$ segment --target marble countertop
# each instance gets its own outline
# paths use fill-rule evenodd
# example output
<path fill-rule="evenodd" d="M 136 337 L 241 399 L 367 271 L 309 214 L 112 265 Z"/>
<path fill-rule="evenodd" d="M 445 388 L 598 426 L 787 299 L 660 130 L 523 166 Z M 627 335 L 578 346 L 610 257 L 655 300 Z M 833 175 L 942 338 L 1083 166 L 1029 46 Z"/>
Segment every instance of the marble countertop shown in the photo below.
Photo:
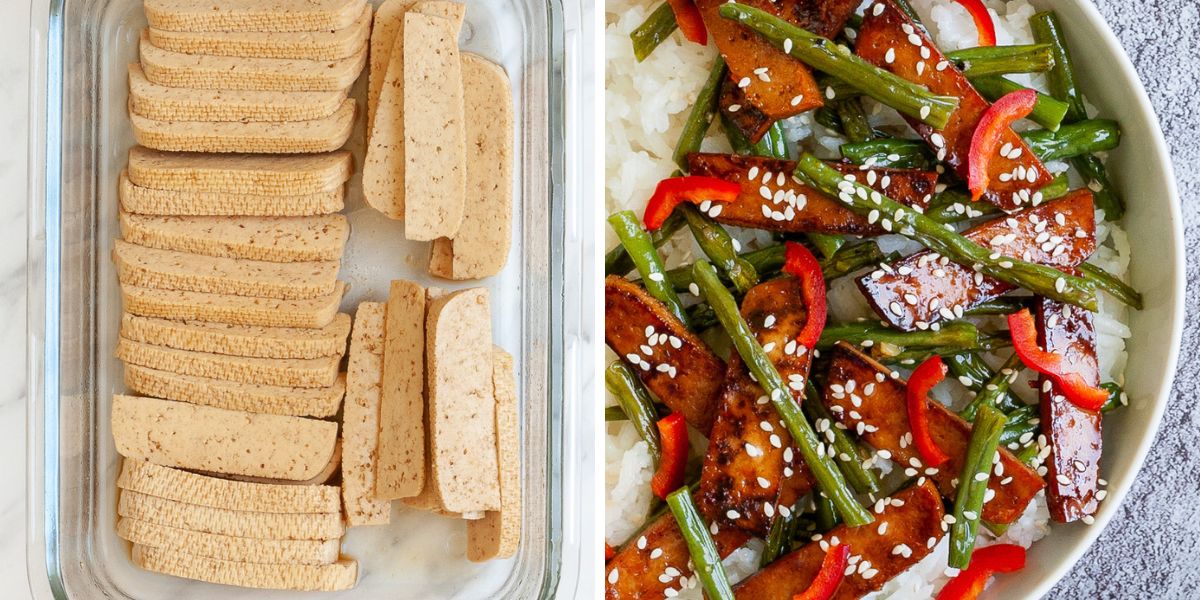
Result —
<path fill-rule="evenodd" d="M 1200 487 L 1200 412 L 1189 390 L 1200 382 L 1200 362 L 1182 359 L 1170 407 L 1145 466 L 1117 517 L 1073 570 L 1048 596 L 1057 599 L 1157 597 L 1176 599 L 1200 597 L 1200 520 L 1195 518 L 1196 495 Z M 0 469 L 7 484 L 0 489 L 0 531 L 7 532 L 0 544 L 0 581 L 6 584 L 5 598 L 26 598 L 25 530 L 30 518 L 25 509 L 26 453 L 26 312 L 25 289 L 27 156 L 28 124 L 29 2 L 8 0 L 0 9 L 0 94 L 0 137 L 0 189 L 7 191 L 0 208 L 0 303 L 11 317 L 0 322 L 0 355 L 11 368 L 0 384 Z M 1200 94 L 1195 90 L 1200 79 L 1200 60 L 1193 45 L 1200 34 L 1200 5 L 1194 0 L 1094 0 L 1113 27 L 1140 73 L 1162 122 L 1178 173 L 1189 256 L 1200 252 L 1200 168 L 1200 144 L 1192 137 L 1200 128 Z M 1189 319 L 1184 335 L 1182 357 L 1200 354 L 1200 321 Z M 1187 290 L 1189 316 L 1200 312 L 1200 291 L 1194 283 Z M 1188 281 L 1200 281 L 1200 263 L 1188 261 Z"/>

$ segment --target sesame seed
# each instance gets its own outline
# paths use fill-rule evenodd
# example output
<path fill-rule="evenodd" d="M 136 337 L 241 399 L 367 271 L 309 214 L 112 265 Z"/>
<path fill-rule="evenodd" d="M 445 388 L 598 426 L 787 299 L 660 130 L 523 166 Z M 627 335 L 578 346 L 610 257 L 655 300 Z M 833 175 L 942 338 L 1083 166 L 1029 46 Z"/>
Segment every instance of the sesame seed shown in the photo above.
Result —
<path fill-rule="evenodd" d="M 619 580 L 619 572 L 617 569 L 613 569 L 609 574 L 607 579 L 609 584 L 615 585 Z"/>
<path fill-rule="evenodd" d="M 786 38 L 783 43 L 783 49 L 785 53 L 790 53 L 793 47 L 793 42 L 790 38 Z"/>
<path fill-rule="evenodd" d="M 739 88 L 745 88 L 749 86 L 752 80 L 748 77 L 744 77 L 739 80 L 738 85 Z"/>

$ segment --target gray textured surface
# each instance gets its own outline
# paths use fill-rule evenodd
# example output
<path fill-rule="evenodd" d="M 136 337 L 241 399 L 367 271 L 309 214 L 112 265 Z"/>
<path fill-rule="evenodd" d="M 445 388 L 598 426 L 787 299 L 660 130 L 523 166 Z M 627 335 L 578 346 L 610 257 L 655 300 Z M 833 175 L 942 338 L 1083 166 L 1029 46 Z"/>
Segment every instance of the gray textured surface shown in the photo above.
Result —
<path fill-rule="evenodd" d="M 1095 0 L 1133 61 L 1160 118 L 1175 165 L 1182 200 L 1188 262 L 1187 319 L 1174 391 L 1159 433 L 1143 468 L 1121 510 L 1098 540 L 1067 577 L 1047 596 L 1054 599 L 1139 598 L 1200 599 L 1200 519 L 1195 516 L 1200 503 L 1200 418 L 1195 391 L 1200 378 L 1200 321 L 1194 318 L 1200 308 L 1200 264 L 1193 259 L 1200 250 L 1200 144 L 1195 137 L 1200 128 L 1200 3 L 1196 0 Z"/>

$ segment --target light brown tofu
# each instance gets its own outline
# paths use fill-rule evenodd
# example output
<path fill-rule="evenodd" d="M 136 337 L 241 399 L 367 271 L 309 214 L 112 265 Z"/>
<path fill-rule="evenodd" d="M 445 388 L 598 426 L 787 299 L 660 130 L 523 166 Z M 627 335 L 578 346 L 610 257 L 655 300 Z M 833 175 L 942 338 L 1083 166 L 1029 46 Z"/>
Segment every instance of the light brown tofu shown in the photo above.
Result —
<path fill-rule="evenodd" d="M 378 446 L 382 368 L 384 344 L 384 326 L 385 304 L 364 301 L 358 306 L 351 334 L 350 352 L 347 370 L 347 387 L 342 423 L 343 468 L 342 494 L 348 526 L 387 524 L 390 519 L 391 502 L 374 499 L 376 464 L 378 457 Z"/>
<path fill-rule="evenodd" d="M 385 335 L 380 413 L 379 454 L 376 470 L 375 495 L 377 499 L 396 499 L 416 496 L 422 491 L 425 478 L 425 430 L 424 421 L 425 405 L 424 382 L 425 365 L 424 354 L 425 288 L 411 281 L 392 281 L 386 308 Z"/>
<path fill-rule="evenodd" d="M 133 563 L 146 570 L 202 581 L 253 588 L 305 591 L 334 591 L 351 589 L 356 585 L 358 565 L 356 561 L 348 559 L 340 560 L 331 564 L 313 565 L 293 564 L 261 564 L 230 561 L 197 556 L 174 550 L 148 547 L 135 543 L 132 553 Z"/>
<path fill-rule="evenodd" d="M 516 553 L 520 541 L 522 507 L 520 469 L 519 403 L 516 389 L 515 372 L 512 356 L 497 346 L 493 351 L 492 376 L 496 407 L 496 449 L 499 463 L 501 506 L 500 511 L 487 511 L 482 519 L 468 522 L 468 537 L 467 558 L 475 563 L 498 558 L 508 558 Z"/>

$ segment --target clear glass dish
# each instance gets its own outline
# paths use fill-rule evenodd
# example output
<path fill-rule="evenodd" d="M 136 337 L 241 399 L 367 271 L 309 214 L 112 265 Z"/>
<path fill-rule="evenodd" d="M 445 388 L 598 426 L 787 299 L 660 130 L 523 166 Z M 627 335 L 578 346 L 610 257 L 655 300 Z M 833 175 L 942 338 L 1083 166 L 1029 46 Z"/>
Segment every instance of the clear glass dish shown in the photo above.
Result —
<path fill-rule="evenodd" d="M 237 598 L 294 597 L 296 593 L 253 591 L 151 574 L 131 565 L 128 546 L 115 533 L 117 455 L 110 436 L 109 409 L 112 393 L 124 391 L 120 363 L 112 356 L 121 312 L 118 285 L 108 253 L 117 235 L 117 179 L 133 141 L 126 113 L 126 65 L 136 61 L 136 40 L 145 23 L 140 0 L 32 0 L 33 72 L 29 272 L 30 442 L 28 567 L 35 597 L 160 599 L 170 597 Z M 503 273 L 482 283 L 492 290 L 495 341 L 516 356 L 521 397 L 524 532 L 516 558 L 479 565 L 466 562 L 464 523 L 397 507 L 390 526 L 354 528 L 344 540 L 343 553 L 360 561 L 360 580 L 355 590 L 324 595 L 333 598 L 533 598 L 553 596 L 557 586 L 578 584 L 580 522 L 572 515 L 577 498 L 563 490 L 564 473 L 576 468 L 563 440 L 575 440 L 577 419 L 564 419 L 563 384 L 576 370 L 569 349 L 576 341 L 582 315 L 563 310 L 563 290 L 580 289 L 580 273 L 563 265 L 576 252 L 563 249 L 580 211 L 568 205 L 565 147 L 564 9 L 559 0 L 469 0 L 461 47 L 502 64 L 511 76 L 516 104 L 516 184 L 513 252 Z M 399 227 L 363 205 L 358 174 L 350 181 L 345 212 L 353 225 L 341 276 L 353 285 L 341 308 L 351 311 L 359 301 L 384 299 L 389 279 L 409 278 L 444 287 L 463 287 L 427 277 L 428 245 L 404 242 Z M 349 145 L 362 165 L 365 74 L 354 88 L 359 105 L 357 133 Z"/>

